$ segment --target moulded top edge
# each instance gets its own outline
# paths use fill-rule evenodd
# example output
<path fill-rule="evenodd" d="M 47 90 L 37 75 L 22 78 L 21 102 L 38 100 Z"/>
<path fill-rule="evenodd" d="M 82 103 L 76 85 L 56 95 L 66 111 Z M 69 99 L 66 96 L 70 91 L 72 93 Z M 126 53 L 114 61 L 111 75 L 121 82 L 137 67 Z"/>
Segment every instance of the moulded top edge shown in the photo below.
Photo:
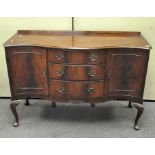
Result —
<path fill-rule="evenodd" d="M 19 30 L 16 32 L 20 35 L 106 35 L 121 36 L 140 36 L 141 34 L 141 32 L 133 31 L 68 31 L 70 30 L 65 31 L 51 30 Z"/>
<path fill-rule="evenodd" d="M 140 32 L 129 32 L 109 31 L 75 31 L 77 32 L 69 31 L 41 31 L 35 30 L 19 30 L 18 32 L 2 45 L 6 46 L 4 47 L 15 46 L 38 46 L 51 48 L 70 49 L 95 49 L 116 48 L 136 48 L 147 49 L 151 49 L 150 45 L 141 34 Z"/>

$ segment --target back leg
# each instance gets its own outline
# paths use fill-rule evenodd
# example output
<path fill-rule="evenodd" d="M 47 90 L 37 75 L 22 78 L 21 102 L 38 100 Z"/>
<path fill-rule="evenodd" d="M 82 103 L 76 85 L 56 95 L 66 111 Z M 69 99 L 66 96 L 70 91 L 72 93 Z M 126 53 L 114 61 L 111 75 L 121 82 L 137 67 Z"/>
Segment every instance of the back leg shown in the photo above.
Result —
<path fill-rule="evenodd" d="M 30 99 L 26 98 L 26 101 L 25 105 L 28 106 L 30 105 L 29 100 Z"/>
<path fill-rule="evenodd" d="M 52 102 L 52 107 L 55 108 L 56 108 L 56 102 Z"/>
<path fill-rule="evenodd" d="M 131 101 L 129 101 L 128 106 L 128 108 L 132 108 Z"/>

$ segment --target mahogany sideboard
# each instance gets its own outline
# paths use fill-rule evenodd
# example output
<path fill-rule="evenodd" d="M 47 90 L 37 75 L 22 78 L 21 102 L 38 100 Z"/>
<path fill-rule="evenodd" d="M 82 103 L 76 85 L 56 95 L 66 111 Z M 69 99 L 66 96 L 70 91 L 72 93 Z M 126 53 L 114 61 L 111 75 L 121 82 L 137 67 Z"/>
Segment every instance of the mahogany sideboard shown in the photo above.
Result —
<path fill-rule="evenodd" d="M 15 121 L 14 125 L 15 127 L 19 125 L 19 120 L 16 107 L 19 103 L 19 99 L 26 99 L 26 105 L 29 105 L 28 99 L 33 98 L 39 98 L 51 100 L 54 108 L 57 101 L 65 102 L 69 101 L 78 102 L 88 102 L 93 107 L 95 103 L 99 103 L 110 100 L 121 99 L 129 101 L 129 108 L 133 104 L 137 111 L 134 125 L 134 129 L 139 130 L 138 121 L 144 110 L 143 101 L 143 95 L 149 57 L 149 54 L 151 47 L 147 41 L 143 37 L 140 32 L 94 31 L 54 31 L 20 30 L 4 44 L 6 54 L 6 58 L 12 98 L 10 106 L 15 117 Z"/>

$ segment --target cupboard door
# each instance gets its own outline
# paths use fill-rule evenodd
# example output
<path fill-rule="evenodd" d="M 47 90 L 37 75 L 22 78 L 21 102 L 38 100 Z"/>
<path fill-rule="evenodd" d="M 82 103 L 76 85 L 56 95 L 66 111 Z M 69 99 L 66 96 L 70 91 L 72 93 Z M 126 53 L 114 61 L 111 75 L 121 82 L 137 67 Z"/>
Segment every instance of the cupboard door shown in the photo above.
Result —
<path fill-rule="evenodd" d="M 13 95 L 25 95 L 32 96 L 43 95 L 47 95 L 48 93 L 47 85 L 46 68 L 46 55 L 45 50 L 44 48 L 34 47 L 11 47 L 7 49 L 6 54 L 8 62 L 9 75 L 11 84 L 11 88 Z"/>
<path fill-rule="evenodd" d="M 108 66 L 107 71 L 108 69 L 107 78 L 108 82 L 107 87 L 107 91 L 108 95 L 117 95 L 134 96 L 141 97 L 143 93 L 144 82 L 146 70 L 145 68 L 147 64 L 147 57 L 146 52 L 131 50 L 122 50 L 124 49 L 117 51 L 109 51 L 108 54 Z"/>

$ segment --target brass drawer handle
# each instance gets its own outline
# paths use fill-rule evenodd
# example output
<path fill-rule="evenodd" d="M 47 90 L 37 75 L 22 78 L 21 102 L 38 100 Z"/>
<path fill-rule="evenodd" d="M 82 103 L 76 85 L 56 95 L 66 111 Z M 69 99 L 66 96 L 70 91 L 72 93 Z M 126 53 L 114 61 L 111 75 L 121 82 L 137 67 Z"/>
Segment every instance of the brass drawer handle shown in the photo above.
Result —
<path fill-rule="evenodd" d="M 62 70 L 58 70 L 60 71 L 56 71 L 56 74 L 59 76 L 63 76 L 64 75 L 64 71 Z"/>
<path fill-rule="evenodd" d="M 90 60 L 92 61 L 96 61 L 98 57 L 97 56 L 96 54 L 91 54 L 89 57 Z"/>
<path fill-rule="evenodd" d="M 88 71 L 88 75 L 91 77 L 95 77 L 96 75 L 96 73 L 92 71 Z"/>
<path fill-rule="evenodd" d="M 64 55 L 62 54 L 57 54 L 55 57 L 59 60 L 60 60 L 64 59 Z"/>
<path fill-rule="evenodd" d="M 43 75 L 45 78 L 46 74 L 46 71 L 43 71 Z"/>
<path fill-rule="evenodd" d="M 94 88 L 88 88 L 87 92 L 88 91 L 90 93 L 95 93 L 96 91 L 96 89 Z"/>
<path fill-rule="evenodd" d="M 109 72 L 107 75 L 108 80 L 109 79 L 111 78 L 111 74 Z"/>
<path fill-rule="evenodd" d="M 65 92 L 65 88 L 63 87 L 59 88 L 57 88 L 57 92 L 60 93 L 64 93 Z"/>

